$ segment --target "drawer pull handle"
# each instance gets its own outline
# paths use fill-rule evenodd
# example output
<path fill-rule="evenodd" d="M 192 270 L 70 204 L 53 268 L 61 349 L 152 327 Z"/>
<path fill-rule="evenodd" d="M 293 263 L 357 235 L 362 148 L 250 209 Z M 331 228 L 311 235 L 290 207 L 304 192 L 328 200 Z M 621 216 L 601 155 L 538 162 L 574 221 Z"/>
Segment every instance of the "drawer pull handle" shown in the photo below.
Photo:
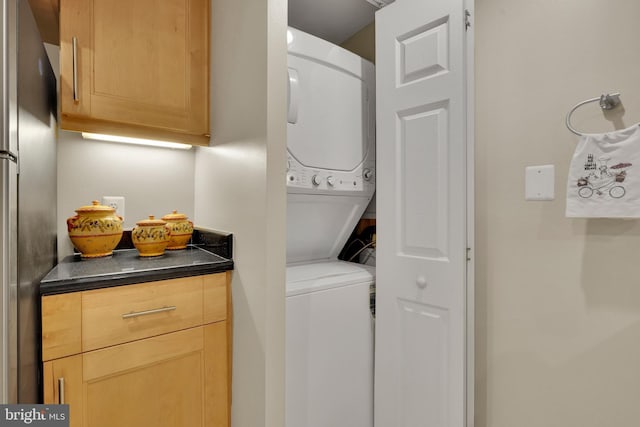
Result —
<path fill-rule="evenodd" d="M 176 306 L 165 306 L 165 307 L 148 310 L 136 312 L 133 312 L 122 314 L 122 319 L 127 319 L 141 316 L 159 313 L 164 312 L 172 311 L 176 309 Z"/>
<path fill-rule="evenodd" d="M 60 404 L 64 404 L 65 402 L 65 382 L 63 377 L 62 377 L 58 379 L 58 386 L 59 390 L 58 403 Z"/>

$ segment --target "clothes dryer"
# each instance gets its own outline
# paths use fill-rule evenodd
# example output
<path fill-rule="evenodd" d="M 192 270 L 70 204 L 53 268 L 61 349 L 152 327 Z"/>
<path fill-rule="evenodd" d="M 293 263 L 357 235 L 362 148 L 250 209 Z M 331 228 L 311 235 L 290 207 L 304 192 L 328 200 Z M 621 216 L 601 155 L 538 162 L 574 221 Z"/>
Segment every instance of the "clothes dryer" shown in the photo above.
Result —
<path fill-rule="evenodd" d="M 324 259 L 336 259 L 375 192 L 375 78 L 373 64 L 340 47 L 290 27 L 288 34 L 289 109 L 287 131 L 287 182 L 288 198 L 287 221 L 287 262 L 309 262 Z"/>

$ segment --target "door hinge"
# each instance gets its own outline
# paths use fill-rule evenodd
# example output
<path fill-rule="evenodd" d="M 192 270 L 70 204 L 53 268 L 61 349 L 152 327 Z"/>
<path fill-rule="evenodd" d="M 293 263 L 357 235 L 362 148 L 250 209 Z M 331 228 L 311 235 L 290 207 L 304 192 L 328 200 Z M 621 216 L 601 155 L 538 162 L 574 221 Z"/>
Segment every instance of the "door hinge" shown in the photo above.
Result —
<path fill-rule="evenodd" d="M 471 14 L 468 9 L 465 9 L 465 30 L 468 30 L 471 26 L 471 22 L 470 17 L 471 19 Z"/>
<path fill-rule="evenodd" d="M 466 250 L 466 259 L 467 261 L 471 261 L 471 248 L 467 247 Z"/>

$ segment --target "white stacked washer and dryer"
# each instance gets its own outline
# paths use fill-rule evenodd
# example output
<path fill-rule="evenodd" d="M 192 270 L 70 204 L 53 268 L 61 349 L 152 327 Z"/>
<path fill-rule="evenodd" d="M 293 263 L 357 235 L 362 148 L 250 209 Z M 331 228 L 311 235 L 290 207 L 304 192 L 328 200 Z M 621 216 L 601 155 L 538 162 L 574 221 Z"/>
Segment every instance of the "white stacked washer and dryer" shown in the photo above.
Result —
<path fill-rule="evenodd" d="M 373 427 L 373 323 L 369 305 L 369 290 L 375 279 L 375 269 L 370 266 L 341 261 L 337 257 L 371 199 L 375 189 L 375 86 L 374 65 L 358 56 L 326 41 L 291 28 L 288 32 L 288 70 L 289 74 L 287 204 L 286 365 L 286 427 Z"/>

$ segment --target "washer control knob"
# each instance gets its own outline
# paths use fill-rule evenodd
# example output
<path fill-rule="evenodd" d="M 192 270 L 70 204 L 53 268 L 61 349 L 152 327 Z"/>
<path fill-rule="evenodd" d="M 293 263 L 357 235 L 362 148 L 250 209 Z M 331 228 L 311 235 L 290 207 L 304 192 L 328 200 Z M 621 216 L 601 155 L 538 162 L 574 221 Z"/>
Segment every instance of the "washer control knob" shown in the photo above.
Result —
<path fill-rule="evenodd" d="M 328 176 L 326 180 L 328 185 L 333 187 L 335 184 L 335 180 L 333 176 Z"/>
<path fill-rule="evenodd" d="M 363 177 L 365 181 L 369 181 L 372 177 L 373 176 L 373 172 L 369 169 L 364 169 L 363 173 Z"/>
<path fill-rule="evenodd" d="M 313 175 L 312 178 L 312 184 L 315 186 L 319 186 L 321 182 L 321 178 L 317 175 Z"/>

